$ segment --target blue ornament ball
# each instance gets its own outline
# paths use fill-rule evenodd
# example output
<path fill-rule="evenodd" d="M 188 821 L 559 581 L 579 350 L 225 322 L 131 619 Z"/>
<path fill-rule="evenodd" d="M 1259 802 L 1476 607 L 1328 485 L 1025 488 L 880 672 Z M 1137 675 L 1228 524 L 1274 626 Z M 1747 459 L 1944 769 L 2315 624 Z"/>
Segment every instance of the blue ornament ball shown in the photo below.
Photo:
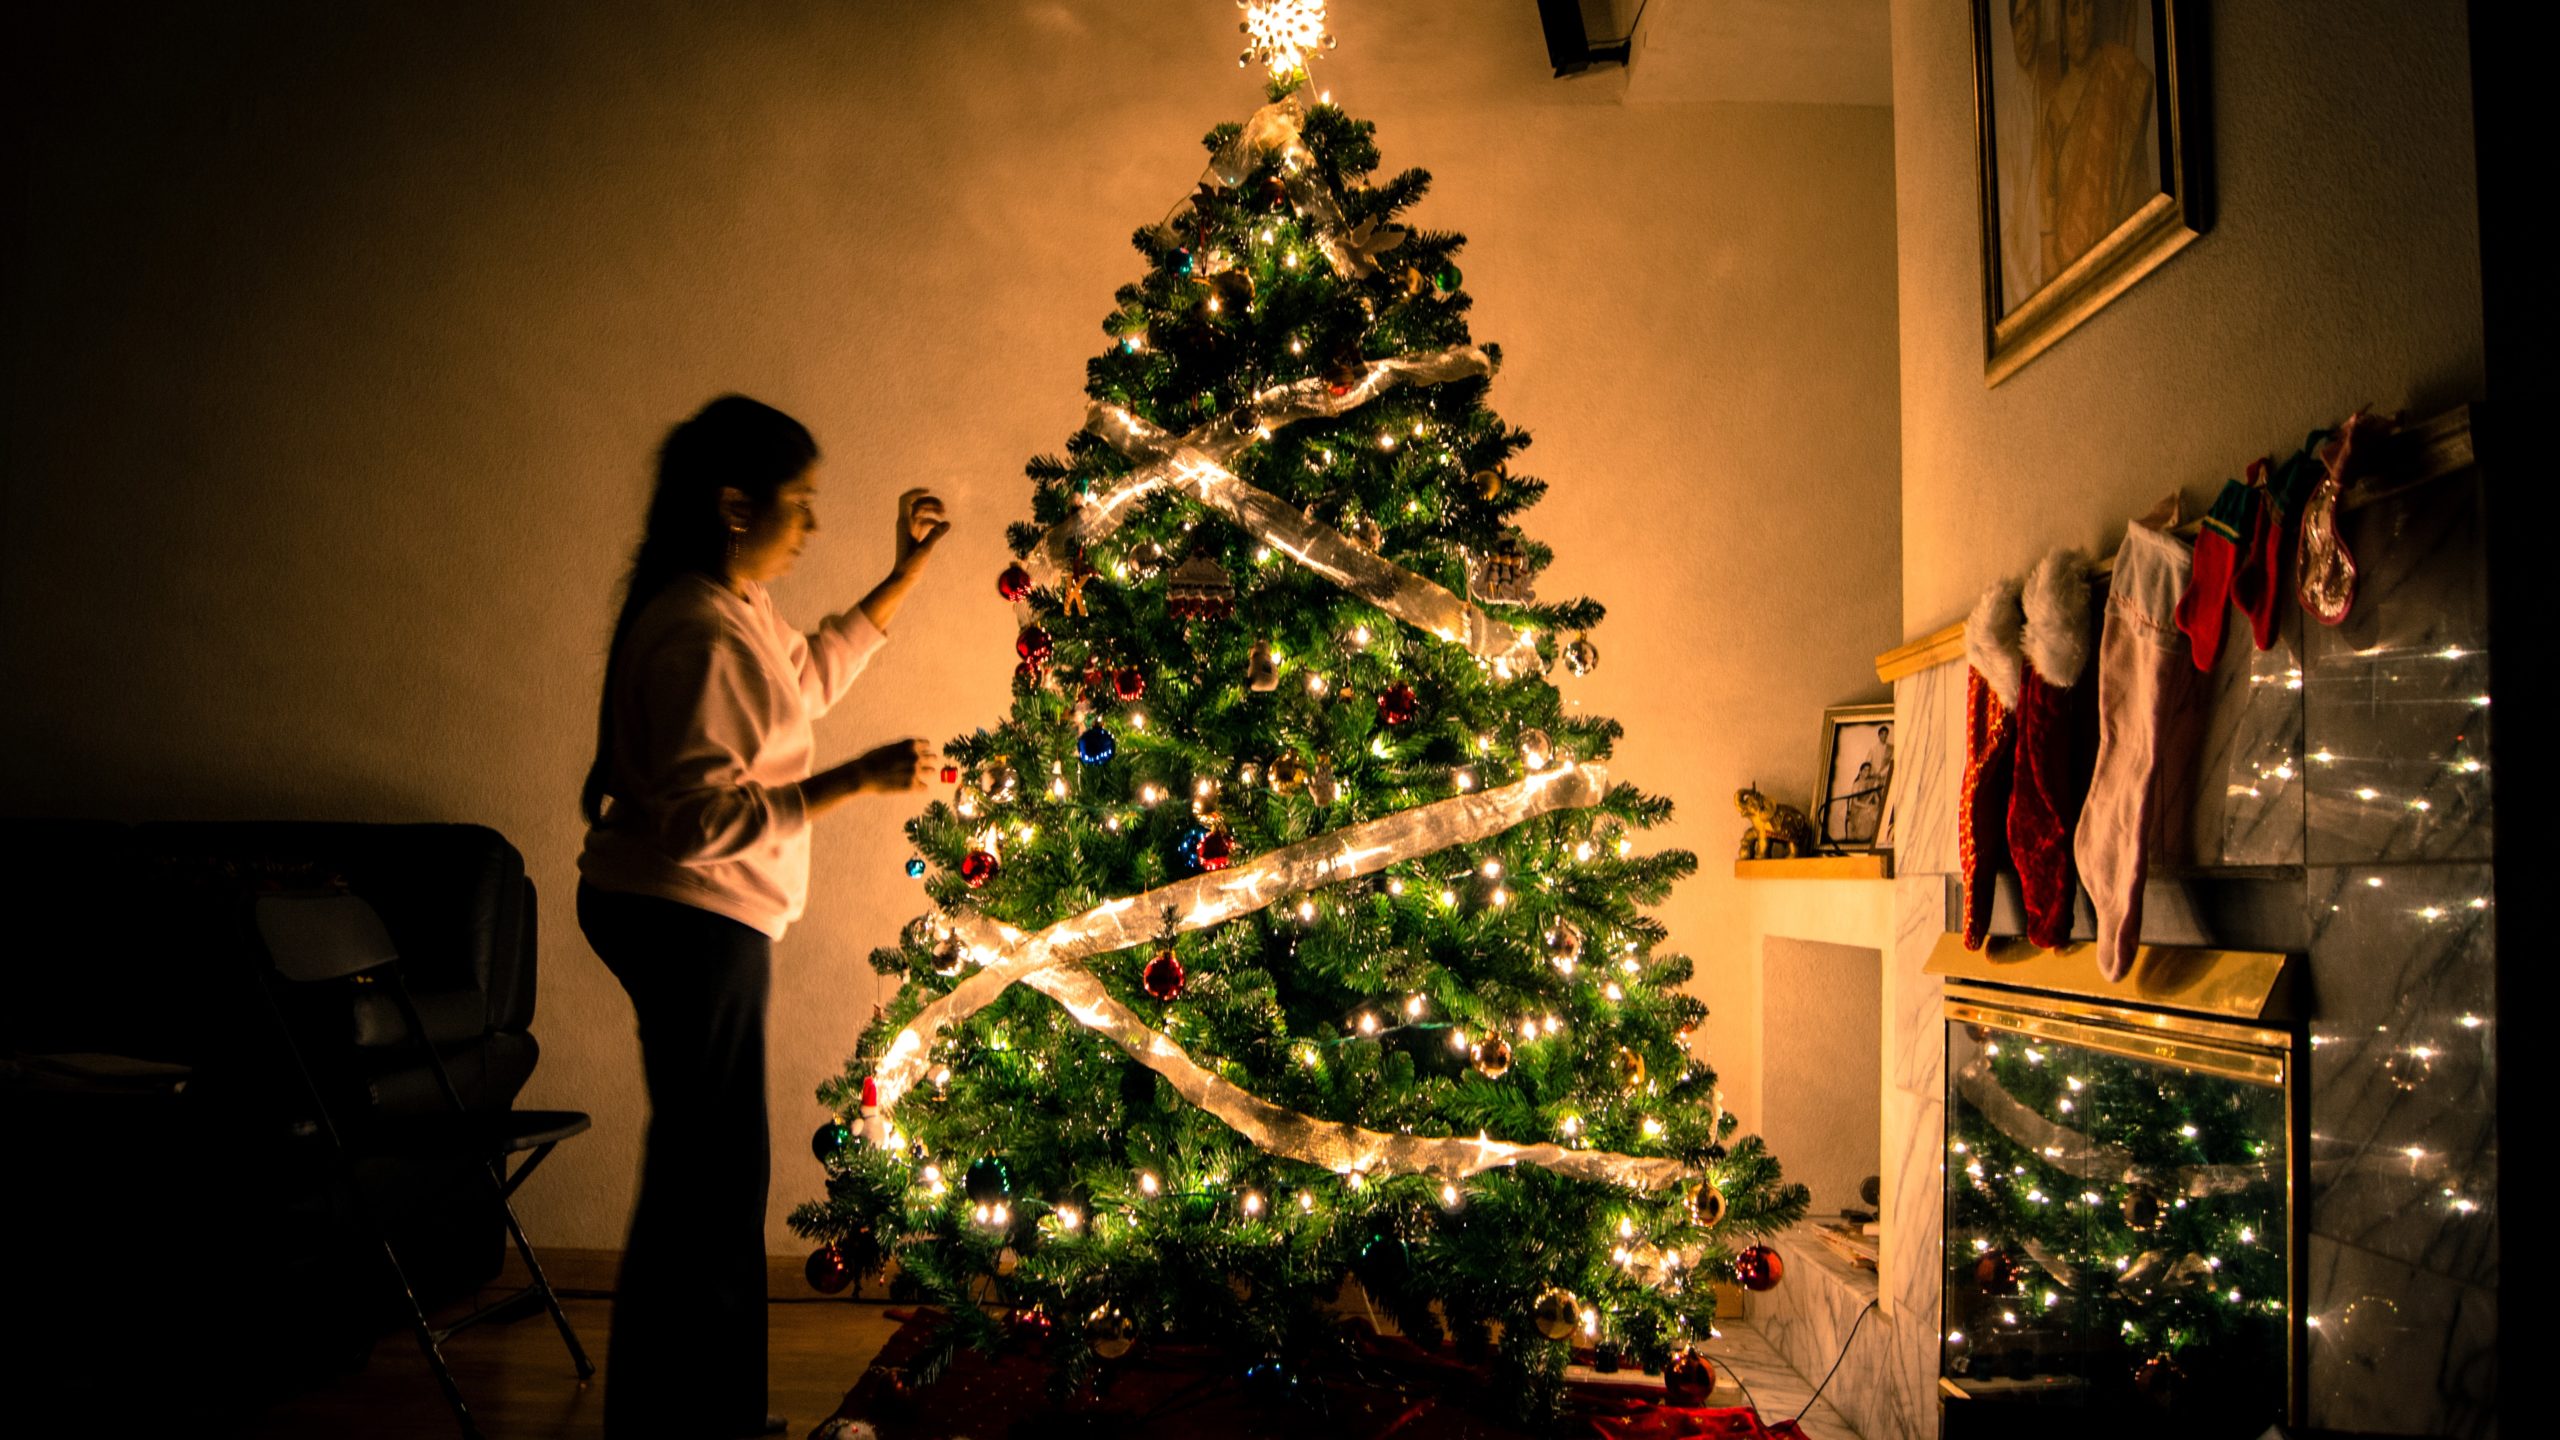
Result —
<path fill-rule="evenodd" d="M 1200 848 L 1208 833 L 1204 827 L 1194 826 L 1185 830 L 1177 841 L 1177 857 L 1185 868 L 1196 871 L 1200 868 Z"/>
<path fill-rule="evenodd" d="M 925 861 L 919 857 L 912 857 L 905 862 L 905 872 L 909 878 L 921 878 L 925 875 L 927 867 Z"/>
<path fill-rule="evenodd" d="M 1082 734 L 1077 745 L 1078 756 L 1085 764 L 1098 765 L 1109 761 L 1116 755 L 1116 739 L 1105 726 L 1097 722 Z"/>

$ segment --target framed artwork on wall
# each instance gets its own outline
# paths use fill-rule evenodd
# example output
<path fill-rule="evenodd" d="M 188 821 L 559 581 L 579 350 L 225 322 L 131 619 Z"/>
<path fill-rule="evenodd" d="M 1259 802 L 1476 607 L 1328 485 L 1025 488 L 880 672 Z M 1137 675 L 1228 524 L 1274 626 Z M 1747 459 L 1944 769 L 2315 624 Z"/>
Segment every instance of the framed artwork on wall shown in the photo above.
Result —
<path fill-rule="evenodd" d="M 1893 843 L 1885 807 L 1893 771 L 1893 707 L 1891 703 L 1828 707 L 1823 714 L 1819 767 L 1813 791 L 1812 816 L 1820 850 L 1826 852 L 1889 849 Z"/>
<path fill-rule="evenodd" d="M 1978 178 L 1981 216 L 1987 385 L 1997 385 L 2203 233 L 2210 225 L 2200 4 L 2178 0 L 1973 0 Z"/>

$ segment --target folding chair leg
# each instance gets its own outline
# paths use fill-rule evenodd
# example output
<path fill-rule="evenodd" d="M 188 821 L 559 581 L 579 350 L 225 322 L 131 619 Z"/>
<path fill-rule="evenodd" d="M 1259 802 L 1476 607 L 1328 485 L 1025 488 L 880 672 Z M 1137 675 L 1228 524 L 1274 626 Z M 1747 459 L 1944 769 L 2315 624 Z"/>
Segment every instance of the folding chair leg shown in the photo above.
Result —
<path fill-rule="evenodd" d="M 492 1166 L 489 1172 L 497 1191 L 497 1199 L 514 1245 L 530 1276 L 532 1288 L 540 1295 L 570 1354 L 581 1382 L 591 1379 L 595 1371 L 542 1268 L 513 1210 L 506 1183 L 500 1176 L 500 1167 Z M 525 1168 L 529 1169 L 552 1148 L 547 1145 L 540 1148 Z"/>
<path fill-rule="evenodd" d="M 384 1237 L 382 1244 L 385 1256 L 400 1287 L 411 1314 L 415 1338 L 457 1421 L 465 1440 L 484 1440 L 483 1434 L 469 1410 L 442 1354 L 434 1333 L 399 1260 L 388 1239 Z"/>

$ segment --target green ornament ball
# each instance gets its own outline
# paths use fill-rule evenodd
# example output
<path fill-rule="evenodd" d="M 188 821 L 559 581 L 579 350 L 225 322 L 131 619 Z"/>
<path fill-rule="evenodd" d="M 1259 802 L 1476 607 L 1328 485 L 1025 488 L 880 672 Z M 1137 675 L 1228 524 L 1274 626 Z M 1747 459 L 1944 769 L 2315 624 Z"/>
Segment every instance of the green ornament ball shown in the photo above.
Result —
<path fill-rule="evenodd" d="M 989 1204 L 1010 1198 L 1010 1170 L 1000 1158 L 989 1156 L 974 1161 L 965 1173 L 964 1190 L 972 1203 Z"/>

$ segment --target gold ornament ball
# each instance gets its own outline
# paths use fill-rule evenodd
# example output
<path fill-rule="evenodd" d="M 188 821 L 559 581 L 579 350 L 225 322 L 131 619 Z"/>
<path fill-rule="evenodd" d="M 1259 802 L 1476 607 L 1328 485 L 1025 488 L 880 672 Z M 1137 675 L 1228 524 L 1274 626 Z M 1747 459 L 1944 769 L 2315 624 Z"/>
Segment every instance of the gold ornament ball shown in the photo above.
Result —
<path fill-rule="evenodd" d="M 1489 468 L 1473 473 L 1470 482 L 1481 499 L 1491 501 L 1499 499 L 1505 487 L 1505 478 L 1499 470 Z"/>
<path fill-rule="evenodd" d="M 1347 538 L 1364 551 L 1375 555 L 1380 550 L 1383 539 L 1383 530 L 1374 518 L 1363 516 L 1353 522 L 1347 532 Z"/>
<path fill-rule="evenodd" d="M 1088 1345 L 1097 1356 L 1105 1360 L 1116 1360 L 1128 1354 L 1136 1344 L 1137 1330 L 1133 1321 L 1113 1306 L 1105 1306 L 1092 1313 L 1085 1323 L 1084 1332 Z"/>
<path fill-rule="evenodd" d="M 1580 1324 L 1580 1303 L 1571 1293 L 1559 1288 L 1551 1288 L 1539 1296 L 1533 1307 L 1532 1321 L 1539 1334 L 1550 1341 L 1563 1341 L 1573 1336 Z"/>
<path fill-rule="evenodd" d="M 1304 762 L 1294 755 L 1282 755 L 1272 761 L 1268 771 L 1269 783 L 1275 791 L 1285 794 L 1297 793 L 1307 782 L 1308 772 Z"/>
<path fill-rule="evenodd" d="M 1531 770 L 1543 770 L 1553 761 L 1555 753 L 1551 737 L 1541 729 L 1531 728 L 1521 732 L 1517 742 L 1523 764 Z"/>
<path fill-rule="evenodd" d="M 1471 1054 L 1475 1068 L 1489 1079 L 1500 1079 L 1512 1065 L 1513 1056 L 1511 1046 L 1500 1035 L 1490 1035 L 1473 1046 Z"/>
<path fill-rule="evenodd" d="M 2147 1231 L 2157 1228 L 2162 1218 L 2162 1203 L 2157 1193 L 2147 1188 L 2137 1186 L 2128 1191 L 2122 1205 L 2123 1218 L 2130 1228 Z"/>
<path fill-rule="evenodd" d="M 1728 1202 L 1720 1189 L 1708 1182 L 1700 1182 L 1691 1200 L 1691 1210 L 1694 1221 L 1703 1228 L 1713 1228 L 1726 1217 Z"/>
<path fill-rule="evenodd" d="M 1627 1047 L 1620 1046 L 1614 1058 L 1614 1067 L 1622 1092 L 1633 1093 L 1645 1083 L 1648 1073 L 1647 1063 L 1641 1054 Z"/>

